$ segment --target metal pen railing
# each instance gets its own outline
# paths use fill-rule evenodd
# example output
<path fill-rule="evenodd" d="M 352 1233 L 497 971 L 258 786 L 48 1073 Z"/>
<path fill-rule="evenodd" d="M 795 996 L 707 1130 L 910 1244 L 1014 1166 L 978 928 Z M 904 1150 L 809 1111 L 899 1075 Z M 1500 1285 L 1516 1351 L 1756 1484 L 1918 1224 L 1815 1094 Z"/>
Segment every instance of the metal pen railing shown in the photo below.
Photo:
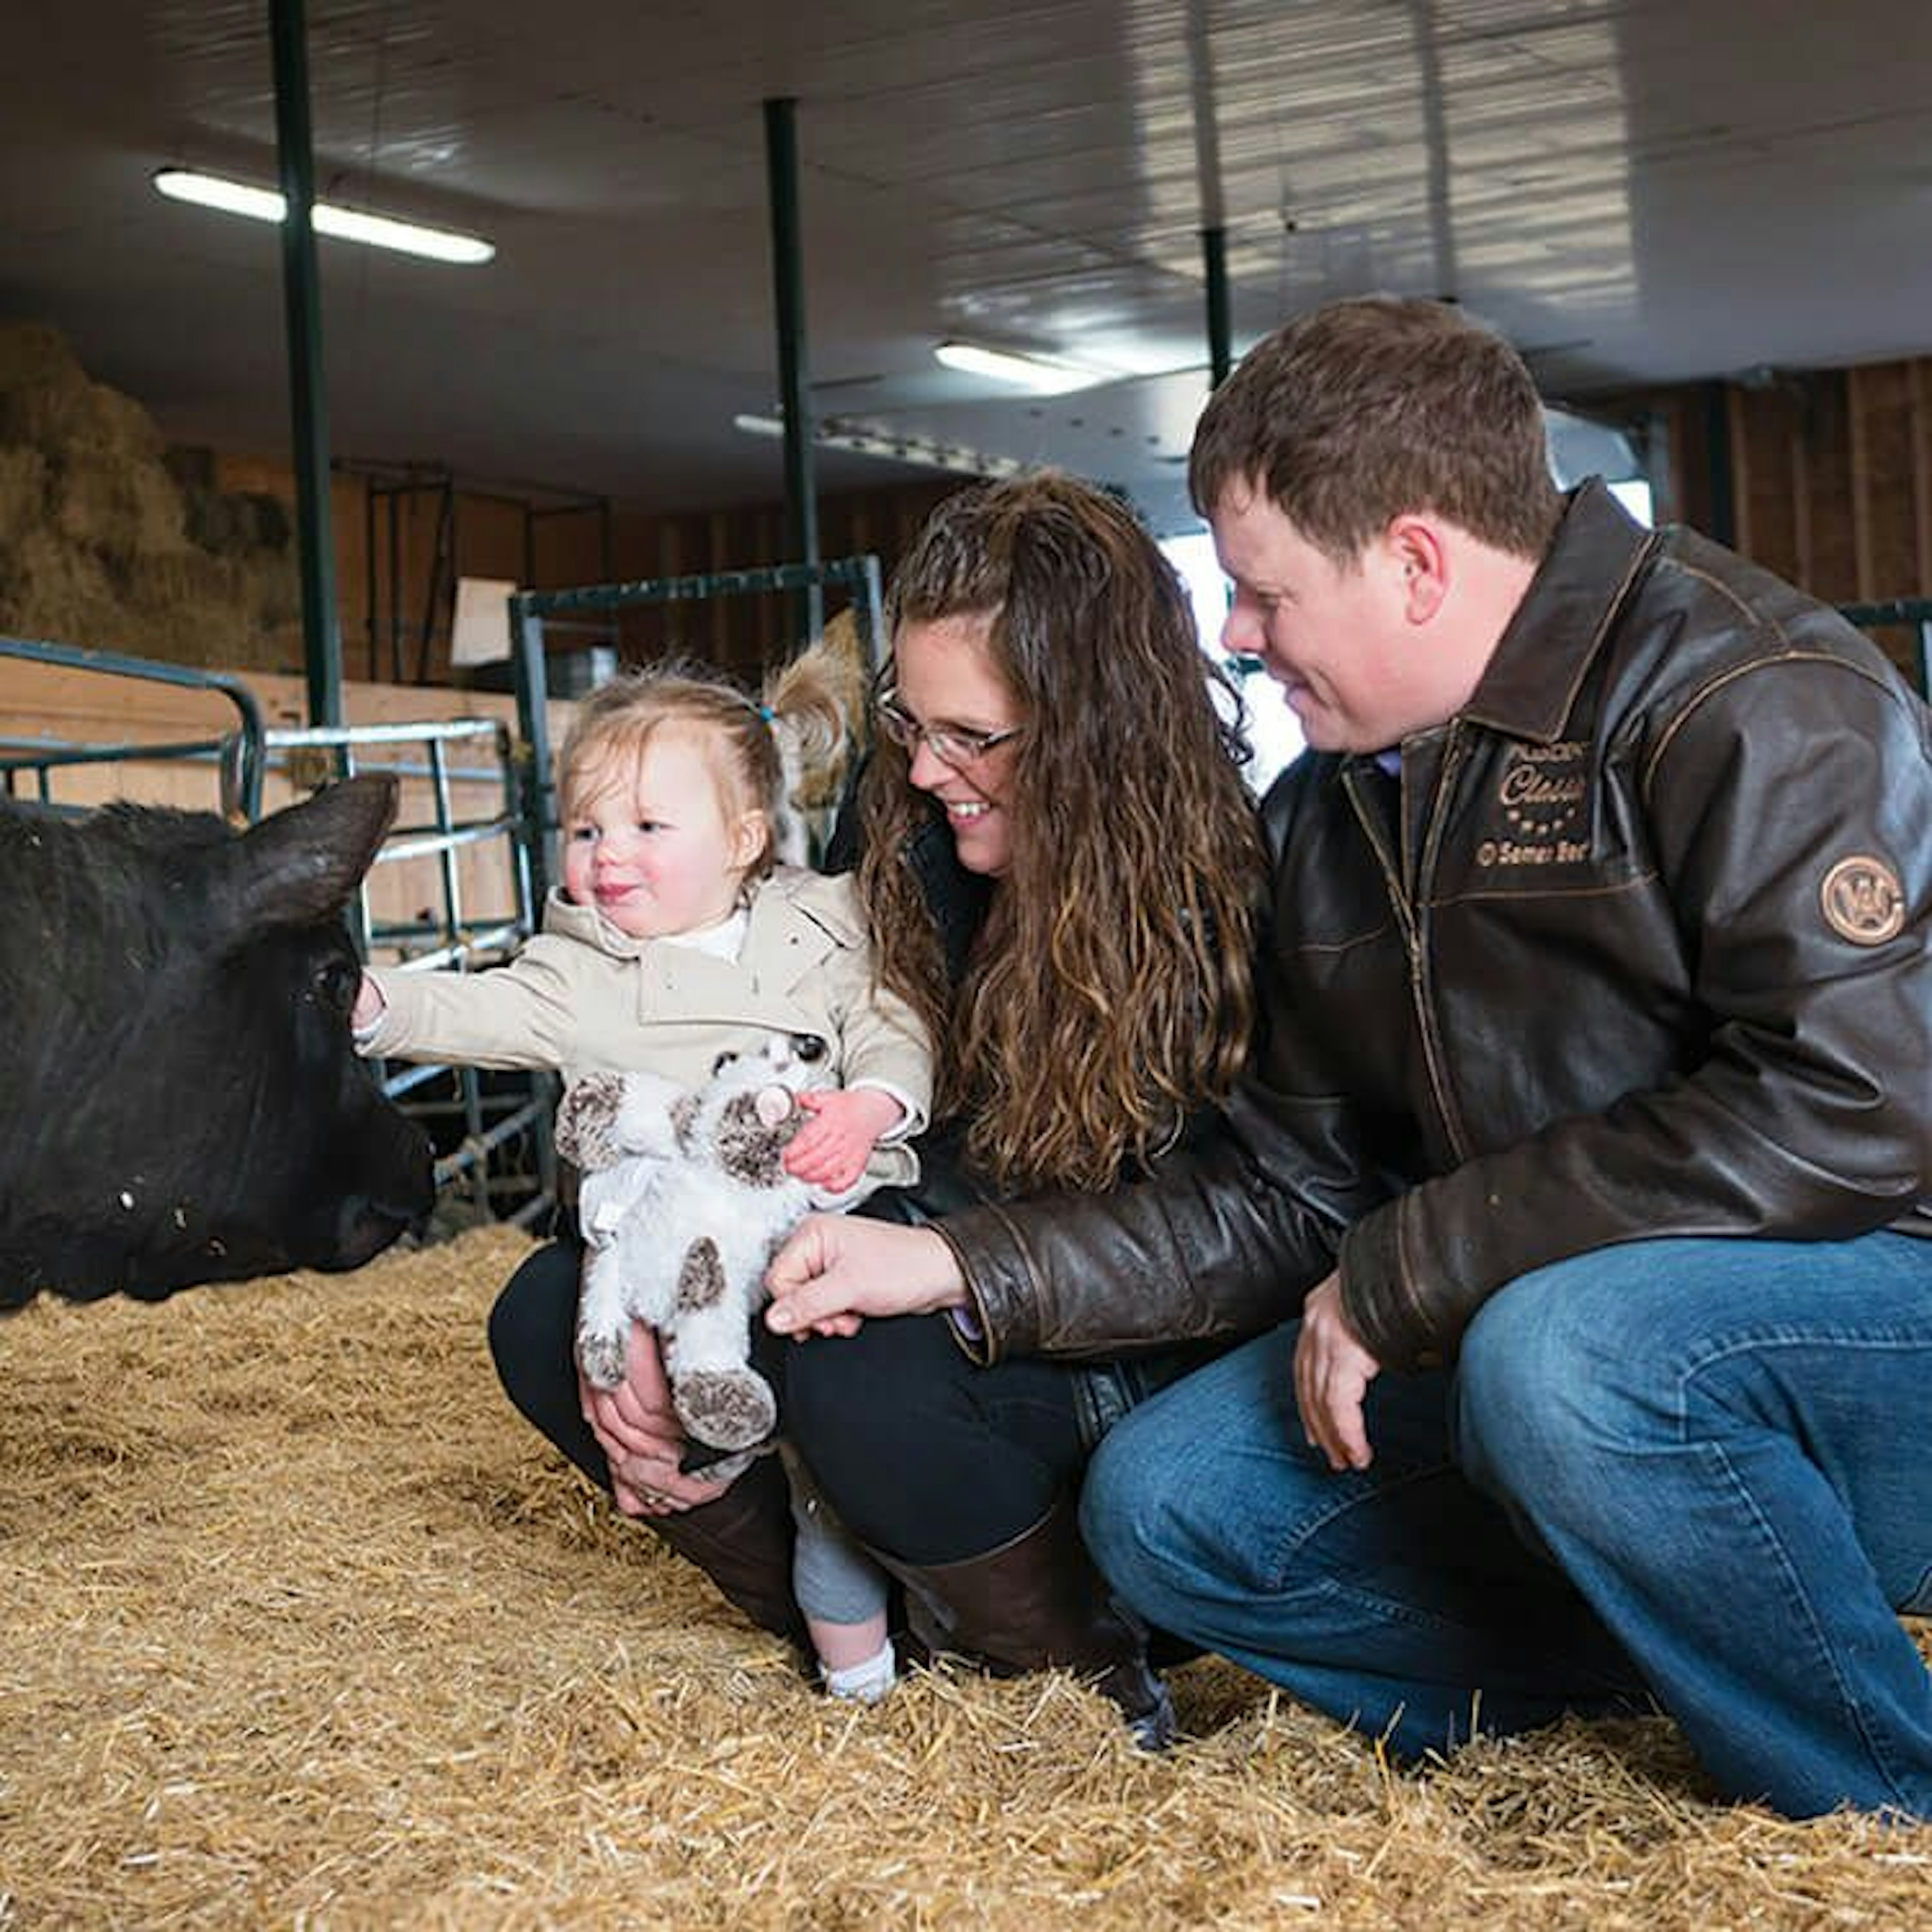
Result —
<path fill-rule="evenodd" d="M 52 773 L 59 770 L 148 760 L 206 761 L 218 772 L 218 795 L 224 807 L 250 820 L 260 814 L 266 732 L 260 704 L 244 682 L 230 674 L 38 640 L 0 636 L 0 655 L 50 667 L 161 684 L 217 694 L 235 707 L 238 722 L 232 732 L 186 740 L 80 743 L 47 738 L 0 737 L 0 784 L 8 796 L 18 796 L 20 775 L 32 774 L 38 802 L 53 805 Z"/>

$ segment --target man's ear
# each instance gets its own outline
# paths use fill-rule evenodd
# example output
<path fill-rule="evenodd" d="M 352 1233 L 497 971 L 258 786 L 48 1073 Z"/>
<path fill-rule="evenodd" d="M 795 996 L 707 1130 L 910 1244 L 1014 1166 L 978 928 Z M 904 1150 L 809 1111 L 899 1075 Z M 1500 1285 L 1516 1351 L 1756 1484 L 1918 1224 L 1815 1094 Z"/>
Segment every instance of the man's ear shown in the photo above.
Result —
<path fill-rule="evenodd" d="M 1428 623 L 1442 608 L 1450 587 L 1451 566 L 1449 551 L 1441 528 L 1435 521 L 1420 514 L 1406 514 L 1393 519 L 1384 537 L 1391 567 L 1401 573 L 1404 615 L 1412 625 Z"/>

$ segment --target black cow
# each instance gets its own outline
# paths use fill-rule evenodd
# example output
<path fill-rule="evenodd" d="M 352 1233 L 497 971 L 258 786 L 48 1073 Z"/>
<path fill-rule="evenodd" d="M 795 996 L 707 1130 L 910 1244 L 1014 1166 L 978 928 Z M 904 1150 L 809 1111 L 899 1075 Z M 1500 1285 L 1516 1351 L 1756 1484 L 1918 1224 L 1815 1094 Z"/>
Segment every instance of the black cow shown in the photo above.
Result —
<path fill-rule="evenodd" d="M 190 1284 L 308 1267 L 347 1269 L 369 1260 L 431 1204 L 430 1158 L 426 1138 L 384 1099 L 353 1052 L 346 1021 L 360 971 L 341 915 L 396 809 L 393 780 L 366 776 L 334 786 L 238 835 L 215 815 L 116 804 L 77 818 L 0 801 L 0 1309 L 17 1307 L 43 1290 L 81 1300 L 119 1291 L 152 1299 Z"/>

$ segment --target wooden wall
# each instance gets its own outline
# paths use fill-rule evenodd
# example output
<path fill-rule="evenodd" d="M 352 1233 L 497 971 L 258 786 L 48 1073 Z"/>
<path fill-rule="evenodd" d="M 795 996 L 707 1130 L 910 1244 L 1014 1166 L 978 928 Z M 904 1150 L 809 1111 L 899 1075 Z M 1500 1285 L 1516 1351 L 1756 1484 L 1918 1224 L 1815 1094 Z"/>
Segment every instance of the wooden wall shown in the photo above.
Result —
<path fill-rule="evenodd" d="M 1659 512 L 1708 532 L 1824 600 L 1838 604 L 1932 597 L 1932 357 L 1828 370 L 1773 373 L 1756 382 L 1703 385 L 1654 399 L 1666 424 L 1672 486 Z M 1882 632 L 1882 641 L 1909 668 L 1916 641 L 1908 632 Z"/>
<path fill-rule="evenodd" d="M 449 680 L 450 586 L 457 575 L 511 580 L 525 588 L 556 589 L 611 581 L 721 572 L 789 562 L 782 505 L 650 515 L 586 498 L 512 495 L 442 486 L 427 472 L 410 488 L 396 489 L 394 476 L 342 470 L 334 478 L 332 505 L 345 675 L 371 680 L 440 683 Z M 670 653 L 696 656 L 729 668 L 750 681 L 799 646 L 790 599 L 774 596 L 631 608 L 610 620 L 552 620 L 545 628 L 552 650 L 611 643 L 628 662 Z M 949 477 L 898 488 L 824 498 L 819 506 L 820 552 L 826 558 L 877 552 L 887 576 L 934 504 L 964 480 Z M 286 469 L 254 458 L 212 455 L 212 478 L 222 490 L 266 492 L 292 502 L 292 485 Z M 288 670 L 300 668 L 299 638 L 282 646 Z M 438 553 L 448 547 L 454 569 L 437 573 Z"/>
<path fill-rule="evenodd" d="M 1836 603 L 1932 596 L 1932 356 L 1831 370 L 1770 373 L 1752 382 L 1711 382 L 1615 400 L 1609 413 L 1654 424 L 1654 447 L 1663 459 L 1658 514 L 1705 530 L 1823 598 Z M 386 496 L 394 477 L 344 471 L 334 479 L 333 513 L 346 675 L 353 679 L 438 684 L 449 681 L 448 587 L 456 575 L 501 578 L 536 589 L 740 569 L 789 561 L 779 505 L 651 515 L 583 499 L 513 496 L 430 485 Z M 626 662 L 683 652 L 721 664 L 750 681 L 797 646 L 791 600 L 774 596 L 631 608 L 613 619 L 546 626 L 552 650 L 614 643 Z M 961 480 L 949 478 L 822 500 L 820 548 L 827 557 L 876 551 L 888 574 L 932 506 Z M 223 488 L 293 495 L 286 470 L 256 458 L 210 455 L 211 478 Z M 301 668 L 301 640 L 293 630 L 271 641 L 265 660 L 292 673 Z M 1903 664 L 1912 663 L 1917 640 L 1903 632 L 1882 637 Z M 448 544 L 454 565 L 432 598 L 440 542 Z M 447 530 L 439 531 L 446 494 L 452 509 Z"/>

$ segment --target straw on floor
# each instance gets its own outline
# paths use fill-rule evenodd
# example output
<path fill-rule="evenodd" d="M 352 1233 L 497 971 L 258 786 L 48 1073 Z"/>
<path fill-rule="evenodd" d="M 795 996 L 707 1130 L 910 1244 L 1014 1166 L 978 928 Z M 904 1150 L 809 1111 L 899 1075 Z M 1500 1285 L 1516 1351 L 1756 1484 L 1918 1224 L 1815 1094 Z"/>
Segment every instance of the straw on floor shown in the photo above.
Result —
<path fill-rule="evenodd" d="M 338 1927 L 1149 1927 L 1693 1928 L 1932 1924 L 1932 1830 L 1841 1818 L 1802 1826 L 1713 1803 L 1671 1728 L 1660 1721 L 1566 1726 L 1412 1774 L 1225 1664 L 1203 1661 L 1178 1673 L 1177 1700 L 1194 1740 L 1161 1758 L 1138 1754 L 1094 1694 L 1058 1673 L 1000 1683 L 951 1669 L 914 1678 L 876 1712 L 828 1704 L 690 1572 L 565 1472 L 499 1395 L 483 1342 L 488 1302 L 524 1247 L 519 1236 L 488 1230 L 340 1279 L 310 1275 L 187 1294 L 161 1305 L 38 1306 L 0 1326 L 0 1592 L 8 1607 L 0 1683 L 0 1928 Z"/>

